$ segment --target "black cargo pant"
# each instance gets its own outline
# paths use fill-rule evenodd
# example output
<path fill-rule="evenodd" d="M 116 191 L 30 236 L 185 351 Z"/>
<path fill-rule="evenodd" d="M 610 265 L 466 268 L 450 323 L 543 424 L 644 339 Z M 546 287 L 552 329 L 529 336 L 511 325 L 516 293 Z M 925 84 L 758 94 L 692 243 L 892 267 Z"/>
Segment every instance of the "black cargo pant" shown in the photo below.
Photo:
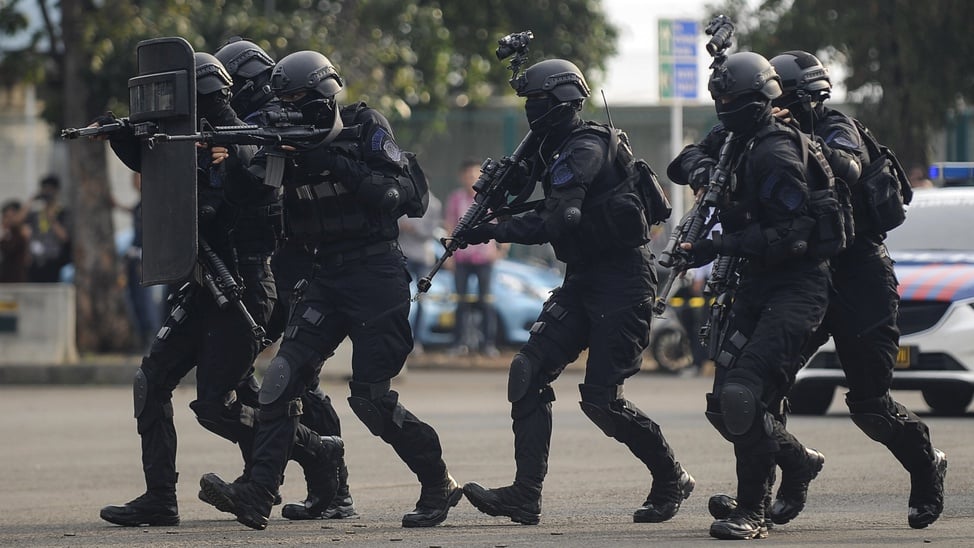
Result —
<path fill-rule="evenodd" d="M 737 498 L 742 506 L 755 510 L 763 508 L 765 496 L 772 482 L 776 454 L 783 445 L 804 452 L 802 444 L 787 430 L 775 407 L 791 385 L 801 363 L 801 352 L 824 316 L 827 304 L 829 276 L 825 263 L 802 262 L 783 269 L 769 270 L 746 266 L 731 311 L 731 317 L 718 354 L 713 390 L 707 397 L 707 418 L 723 436 L 734 444 L 738 483 Z"/>
<path fill-rule="evenodd" d="M 302 411 L 301 397 L 316 380 L 322 364 L 347 336 L 353 345 L 350 407 L 372 432 L 389 444 L 423 484 L 442 482 L 447 473 L 437 432 L 400 405 L 397 392 L 390 389 L 390 382 L 401 370 L 413 343 L 408 317 L 409 299 L 409 278 L 401 252 L 390 244 L 385 252 L 364 257 L 328 256 L 318 258 L 319 265 L 302 299 L 295 305 L 278 354 L 271 362 L 261 388 L 259 425 L 255 442 L 253 481 L 271 492 L 276 491 Z"/>
<path fill-rule="evenodd" d="M 259 344 L 246 321 L 233 306 L 220 309 L 210 292 L 201 286 L 193 284 L 174 296 L 173 307 L 136 375 L 134 390 L 137 427 L 142 439 L 142 461 L 148 491 L 173 494 L 177 477 L 175 466 L 176 434 L 173 419 L 172 392 L 186 374 L 196 366 L 197 391 L 196 400 L 190 404 L 203 426 L 238 444 L 246 462 L 251 452 L 254 413 L 233 401 L 234 391 L 243 376 L 249 371 L 258 352 Z M 243 299 L 250 313 L 259 324 L 265 325 L 276 297 L 274 282 L 267 255 L 252 261 L 240 261 L 238 269 L 246 289 Z"/>
<path fill-rule="evenodd" d="M 655 480 L 676 483 L 680 471 L 673 452 L 657 424 L 623 396 L 623 383 L 640 370 L 642 355 L 649 342 L 652 307 L 657 280 L 649 248 L 641 247 L 623 251 L 587 264 L 569 264 L 564 282 L 546 302 L 529 338 L 512 362 L 508 391 L 512 407 L 516 470 L 515 483 L 539 494 L 546 474 L 552 428 L 551 402 L 555 395 L 550 385 L 583 350 L 588 349 L 584 381 L 579 387 L 581 408 L 588 418 L 608 436 L 624 444 L 651 472 Z"/>
<path fill-rule="evenodd" d="M 879 432 L 865 424 L 866 433 L 884 444 L 907 471 L 914 472 L 929 468 L 934 458 L 928 427 L 912 412 L 890 397 L 890 390 L 899 340 L 897 321 L 899 298 L 892 260 L 878 237 L 865 234 L 857 237 L 853 246 L 832 260 L 832 288 L 828 310 L 822 325 L 803 354 L 809 358 L 831 335 L 849 388 L 845 400 L 857 425 L 863 417 L 880 417 L 885 426 Z"/>

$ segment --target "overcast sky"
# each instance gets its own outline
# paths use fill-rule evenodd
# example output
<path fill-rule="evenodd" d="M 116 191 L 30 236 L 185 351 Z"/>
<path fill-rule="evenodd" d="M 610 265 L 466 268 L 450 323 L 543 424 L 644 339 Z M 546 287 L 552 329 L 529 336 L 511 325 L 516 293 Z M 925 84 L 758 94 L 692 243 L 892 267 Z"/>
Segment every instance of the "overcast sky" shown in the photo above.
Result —
<path fill-rule="evenodd" d="M 658 102 L 658 19 L 687 19 L 702 22 L 707 15 L 705 6 L 713 1 L 703 0 L 601 0 L 609 19 L 619 30 L 618 55 L 610 61 L 603 87 L 610 104 L 654 104 Z M 701 30 L 698 42 L 698 98 L 709 102 L 709 96 L 706 91 L 706 80 L 710 58 L 703 47 L 705 36 Z"/>

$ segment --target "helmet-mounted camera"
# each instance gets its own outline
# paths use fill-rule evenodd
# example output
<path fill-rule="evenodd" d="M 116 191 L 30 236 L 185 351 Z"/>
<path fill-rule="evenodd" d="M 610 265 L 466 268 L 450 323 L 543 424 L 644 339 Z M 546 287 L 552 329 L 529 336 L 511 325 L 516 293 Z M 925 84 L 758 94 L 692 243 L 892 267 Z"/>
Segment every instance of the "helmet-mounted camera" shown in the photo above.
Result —
<path fill-rule="evenodd" d="M 503 60 L 509 57 L 514 56 L 507 68 L 512 71 L 512 76 L 510 80 L 511 85 L 516 89 L 515 82 L 522 66 L 527 60 L 527 56 L 530 41 L 534 38 L 533 32 L 531 30 L 514 33 L 509 34 L 498 40 L 498 46 L 495 53 L 499 60 Z"/>

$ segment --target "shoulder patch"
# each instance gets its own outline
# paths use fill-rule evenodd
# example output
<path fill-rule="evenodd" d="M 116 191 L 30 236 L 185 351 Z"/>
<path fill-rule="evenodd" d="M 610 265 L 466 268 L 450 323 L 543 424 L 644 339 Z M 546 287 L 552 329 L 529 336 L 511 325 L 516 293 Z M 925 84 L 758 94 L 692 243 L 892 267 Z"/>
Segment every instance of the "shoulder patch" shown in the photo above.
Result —
<path fill-rule="evenodd" d="M 552 167 L 551 180 L 552 186 L 562 186 L 571 182 L 574 178 L 574 174 L 573 172 L 566 162 L 558 162 Z"/>
<path fill-rule="evenodd" d="M 401 160 L 402 154 L 401 150 L 397 144 L 385 130 L 380 127 L 373 134 L 371 140 L 371 149 L 374 153 L 380 151 L 388 158 L 397 163 Z"/>

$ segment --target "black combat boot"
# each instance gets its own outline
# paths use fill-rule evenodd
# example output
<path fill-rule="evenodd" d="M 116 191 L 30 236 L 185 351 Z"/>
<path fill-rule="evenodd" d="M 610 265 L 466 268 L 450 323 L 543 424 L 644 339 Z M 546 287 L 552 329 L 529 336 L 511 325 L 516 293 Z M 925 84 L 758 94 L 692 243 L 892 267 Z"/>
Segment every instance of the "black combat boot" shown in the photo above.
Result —
<path fill-rule="evenodd" d="M 823 454 L 813 449 L 807 448 L 804 462 L 796 468 L 782 468 L 782 477 L 776 497 L 771 506 L 769 517 L 774 524 L 786 524 L 798 516 L 805 506 L 809 484 L 819 473 L 824 466 L 825 458 Z"/>
<path fill-rule="evenodd" d="M 175 492 L 162 493 L 154 491 L 150 491 L 123 505 L 112 505 L 101 508 L 100 517 L 111 523 L 124 526 L 178 526 L 180 522 Z"/>
<path fill-rule="evenodd" d="M 314 436 L 304 448 L 297 448 L 293 457 L 303 468 L 308 488 L 308 494 L 305 500 L 300 503 L 289 503 L 282 508 L 283 517 L 294 520 L 320 519 L 336 497 L 340 484 L 339 474 L 341 465 L 343 465 L 344 447 L 343 441 L 338 436 Z"/>
<path fill-rule="evenodd" d="M 463 492 L 467 499 L 480 511 L 492 516 L 507 516 L 511 521 L 527 525 L 535 525 L 539 523 L 540 519 L 542 497 L 540 488 L 531 488 L 517 482 L 509 486 L 492 489 L 486 488 L 474 482 L 463 485 Z"/>
<path fill-rule="evenodd" d="M 450 509 L 456 506 L 462 496 L 462 491 L 459 485 L 448 473 L 445 479 L 435 484 L 429 485 L 424 484 L 421 489 L 421 494 L 413 511 L 404 515 L 402 519 L 402 526 L 407 528 L 420 527 L 433 527 L 443 522 L 446 518 Z"/>
<path fill-rule="evenodd" d="M 726 540 L 746 540 L 767 538 L 768 530 L 764 523 L 763 512 L 759 509 L 750 509 L 737 505 L 727 518 L 715 520 L 711 525 L 709 533 L 714 538 Z"/>
<path fill-rule="evenodd" d="M 198 499 L 210 505 L 223 512 L 233 513 L 232 509 L 226 505 L 224 499 L 211 500 L 206 492 L 201 488 L 198 493 Z M 249 481 L 249 475 L 243 474 L 233 481 L 233 483 L 241 483 Z M 279 492 L 275 494 L 273 505 L 280 505 L 283 501 Z M 283 475 L 281 483 L 283 485 Z"/>
<path fill-rule="evenodd" d="M 679 510 L 683 501 L 689 497 L 695 486 L 695 480 L 680 466 L 680 475 L 676 481 L 671 480 L 663 482 L 654 479 L 649 495 L 643 505 L 634 512 L 633 521 L 637 523 L 658 523 L 666 521 L 674 517 Z"/>
<path fill-rule="evenodd" d="M 291 503 L 284 506 L 282 510 L 283 517 L 293 520 L 332 519 L 353 519 L 359 517 L 353 503 L 348 484 L 348 470 L 343 459 L 339 467 L 339 478 L 338 491 L 327 508 L 318 515 L 313 515 L 308 512 L 307 502 L 312 496 L 310 492 L 307 500 L 298 503 Z"/>
<path fill-rule="evenodd" d="M 708 510 L 712 517 L 719 519 L 726 519 L 738 505 L 736 497 L 726 494 L 716 494 L 711 496 L 708 502 Z M 768 489 L 764 498 L 765 517 L 764 524 L 767 529 L 772 529 L 774 524 L 771 520 L 770 515 L 770 510 L 772 503 L 772 495 L 773 479 L 768 485 Z"/>
<path fill-rule="evenodd" d="M 948 463 L 945 453 L 938 449 L 934 448 L 934 460 L 931 467 L 921 472 L 911 473 L 911 491 L 909 501 L 908 523 L 913 529 L 922 529 L 935 522 L 943 511 L 944 483 Z"/>
<path fill-rule="evenodd" d="M 201 476 L 200 485 L 208 500 L 219 501 L 219 505 L 226 507 L 237 517 L 237 521 L 253 529 L 264 530 L 268 526 L 270 512 L 276 496 L 266 489 L 252 482 L 227 483 L 214 473 L 208 473 Z"/>

